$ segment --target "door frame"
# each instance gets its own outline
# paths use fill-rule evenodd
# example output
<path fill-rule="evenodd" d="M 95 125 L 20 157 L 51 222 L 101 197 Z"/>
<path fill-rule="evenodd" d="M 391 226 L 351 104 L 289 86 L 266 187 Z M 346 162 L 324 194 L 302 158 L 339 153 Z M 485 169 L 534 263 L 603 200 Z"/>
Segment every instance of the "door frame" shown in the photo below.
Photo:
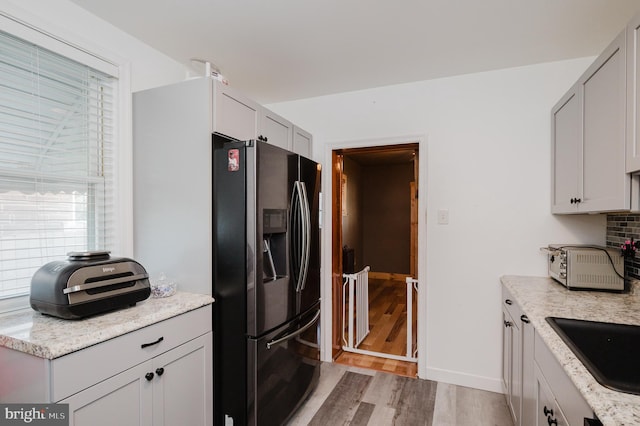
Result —
<path fill-rule="evenodd" d="M 420 291 L 418 293 L 418 315 L 417 328 L 419 332 L 417 336 L 418 360 L 418 377 L 426 379 L 426 297 L 427 289 L 426 274 L 427 232 L 426 212 L 427 204 L 427 135 L 408 135 L 392 137 L 352 140 L 330 141 L 323 145 L 324 164 L 328 172 L 324 174 L 322 185 L 323 198 L 322 261 L 322 284 L 321 293 L 322 301 L 321 352 L 321 361 L 332 362 L 334 325 L 333 320 L 333 301 L 332 292 L 334 281 L 332 264 L 333 260 L 333 215 L 335 211 L 332 195 L 334 187 L 333 151 L 343 149 L 359 148 L 412 143 L 417 143 L 419 147 L 418 156 L 418 211 L 417 215 L 418 231 L 418 279 Z"/>

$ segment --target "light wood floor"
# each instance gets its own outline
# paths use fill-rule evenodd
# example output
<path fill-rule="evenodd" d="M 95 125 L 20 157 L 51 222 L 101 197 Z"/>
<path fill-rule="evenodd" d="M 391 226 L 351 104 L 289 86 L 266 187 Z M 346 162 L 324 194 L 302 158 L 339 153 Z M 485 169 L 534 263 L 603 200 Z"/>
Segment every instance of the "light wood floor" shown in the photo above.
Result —
<path fill-rule="evenodd" d="M 406 355 L 407 328 L 406 293 L 406 284 L 402 281 L 375 279 L 369 278 L 369 314 L 370 332 L 358 348 L 364 350 L 402 356 Z M 354 366 L 416 378 L 417 364 L 413 362 L 399 361 L 347 352 L 342 352 L 334 362 L 346 365 Z M 415 349 L 417 322 L 417 298 L 414 292 L 413 303 L 413 348 Z"/>
<path fill-rule="evenodd" d="M 399 375 L 401 376 L 414 378 L 417 377 L 417 363 L 413 362 L 393 360 L 384 358 L 347 352 L 342 352 L 334 362 L 342 365 L 362 368 Z"/>
<path fill-rule="evenodd" d="M 291 426 L 316 425 L 323 426 L 341 424 L 377 426 L 382 425 L 407 426 L 419 425 L 434 426 L 513 426 L 504 396 L 502 394 L 426 380 L 404 378 L 399 376 L 350 367 L 333 363 L 322 363 L 319 384 L 287 424 Z"/>

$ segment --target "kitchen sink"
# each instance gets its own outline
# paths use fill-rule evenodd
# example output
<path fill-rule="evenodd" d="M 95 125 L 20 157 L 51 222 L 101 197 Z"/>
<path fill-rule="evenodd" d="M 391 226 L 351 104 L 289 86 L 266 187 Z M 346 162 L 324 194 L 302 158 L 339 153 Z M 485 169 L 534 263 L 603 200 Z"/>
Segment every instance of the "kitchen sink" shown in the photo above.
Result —
<path fill-rule="evenodd" d="M 580 360 L 599 383 L 613 390 L 640 395 L 640 326 L 553 317 L 547 317 L 546 320 Z"/>

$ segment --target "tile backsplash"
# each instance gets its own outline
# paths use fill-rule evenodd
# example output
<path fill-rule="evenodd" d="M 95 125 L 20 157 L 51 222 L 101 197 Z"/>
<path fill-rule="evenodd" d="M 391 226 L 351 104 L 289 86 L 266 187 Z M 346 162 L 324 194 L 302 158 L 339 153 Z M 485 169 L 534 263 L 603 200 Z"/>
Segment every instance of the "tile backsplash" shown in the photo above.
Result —
<path fill-rule="evenodd" d="M 627 240 L 632 238 L 636 241 L 640 240 L 640 214 L 618 213 L 607 214 L 606 246 L 609 247 L 619 248 Z M 640 279 L 640 251 L 632 258 L 626 259 L 625 264 L 626 275 L 636 279 Z"/>

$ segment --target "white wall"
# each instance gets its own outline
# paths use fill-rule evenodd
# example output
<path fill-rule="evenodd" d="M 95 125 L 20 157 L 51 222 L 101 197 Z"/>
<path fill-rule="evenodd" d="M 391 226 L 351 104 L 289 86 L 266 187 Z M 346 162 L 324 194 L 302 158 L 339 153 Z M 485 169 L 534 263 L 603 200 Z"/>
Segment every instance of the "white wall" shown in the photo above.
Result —
<path fill-rule="evenodd" d="M 578 59 L 373 89 L 271 105 L 267 106 L 314 134 L 314 156 L 324 161 L 325 170 L 330 170 L 330 150 L 386 138 L 402 140 L 402 135 L 427 135 L 420 149 L 420 175 L 426 174 L 426 204 L 421 196 L 420 225 L 426 224 L 426 244 L 422 241 L 420 254 L 420 287 L 428 292 L 420 310 L 427 323 L 420 323 L 421 347 L 419 362 L 420 377 L 497 391 L 501 391 L 501 309 L 499 276 L 507 274 L 546 275 L 546 258 L 538 249 L 550 243 L 605 243 L 605 215 L 558 217 L 550 215 L 550 108 L 590 64 L 594 58 Z M 437 209 L 449 209 L 449 225 L 437 225 Z M 323 281 L 324 294 L 330 294 L 330 278 L 327 272 Z M 324 227 L 324 245 L 330 247 L 330 228 Z M 323 186 L 329 194 L 330 174 L 325 172 Z M 324 212 L 331 212 L 330 197 L 325 197 Z M 330 258 L 325 250 L 325 273 L 329 268 Z M 332 223 L 328 216 L 323 223 Z"/>
<path fill-rule="evenodd" d="M 8 14 L 57 37 L 97 54 L 107 56 L 107 59 L 117 58 L 121 61 L 130 64 L 131 76 L 131 91 L 133 92 L 183 80 L 187 74 L 185 67 L 177 62 L 117 28 L 67 0 L 0 0 L 0 11 Z"/>

